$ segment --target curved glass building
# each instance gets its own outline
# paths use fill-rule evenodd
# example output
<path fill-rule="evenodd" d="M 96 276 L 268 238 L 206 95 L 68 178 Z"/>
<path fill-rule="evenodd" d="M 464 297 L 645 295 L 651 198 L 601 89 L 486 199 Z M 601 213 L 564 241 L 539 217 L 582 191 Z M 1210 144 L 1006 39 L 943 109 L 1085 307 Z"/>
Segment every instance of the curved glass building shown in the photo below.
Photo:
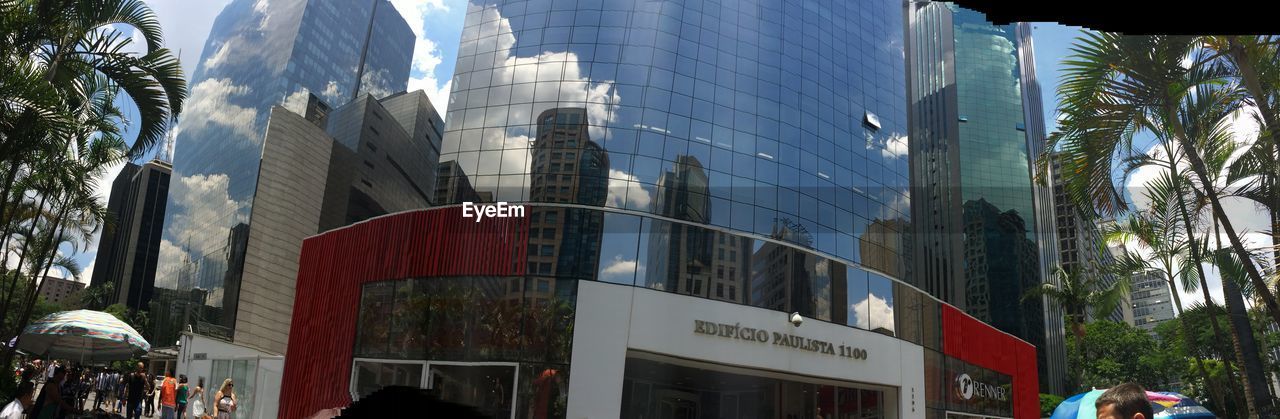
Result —
<path fill-rule="evenodd" d="M 862 417 L 1020 417 L 1038 414 L 1035 348 L 909 285 L 911 248 L 903 3 L 896 1 L 531 0 L 470 2 L 450 96 L 434 209 L 391 215 L 312 237 L 304 244 L 282 394 L 281 417 L 307 417 L 317 408 L 362 397 L 392 383 L 422 386 L 495 417 Z M 337 377 L 350 382 L 316 387 Z"/>

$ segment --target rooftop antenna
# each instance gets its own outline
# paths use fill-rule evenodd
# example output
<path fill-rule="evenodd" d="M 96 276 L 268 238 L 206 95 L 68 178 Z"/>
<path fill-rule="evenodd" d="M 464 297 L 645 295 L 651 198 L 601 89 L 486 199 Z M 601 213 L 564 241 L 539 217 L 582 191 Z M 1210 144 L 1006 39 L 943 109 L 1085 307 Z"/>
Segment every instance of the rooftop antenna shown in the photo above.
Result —
<path fill-rule="evenodd" d="M 173 155 L 175 140 L 175 129 L 178 125 L 179 119 L 175 117 L 171 119 L 166 135 L 165 143 L 156 158 L 156 160 L 161 160 L 172 165 L 173 161 Z M 178 55 L 178 62 L 181 63 L 182 50 L 179 48 Z"/>

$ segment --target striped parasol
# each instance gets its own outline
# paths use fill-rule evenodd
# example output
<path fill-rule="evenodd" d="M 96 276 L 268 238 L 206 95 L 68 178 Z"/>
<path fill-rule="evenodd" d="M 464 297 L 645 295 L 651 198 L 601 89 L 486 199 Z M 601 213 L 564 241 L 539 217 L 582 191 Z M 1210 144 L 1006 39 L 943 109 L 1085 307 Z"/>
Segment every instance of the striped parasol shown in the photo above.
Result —
<path fill-rule="evenodd" d="M 51 314 L 29 325 L 18 338 L 18 348 L 28 352 L 49 358 L 88 361 L 106 361 L 131 359 L 135 354 L 144 353 L 150 350 L 150 345 L 135 329 L 108 313 L 88 310 L 74 310 Z"/>

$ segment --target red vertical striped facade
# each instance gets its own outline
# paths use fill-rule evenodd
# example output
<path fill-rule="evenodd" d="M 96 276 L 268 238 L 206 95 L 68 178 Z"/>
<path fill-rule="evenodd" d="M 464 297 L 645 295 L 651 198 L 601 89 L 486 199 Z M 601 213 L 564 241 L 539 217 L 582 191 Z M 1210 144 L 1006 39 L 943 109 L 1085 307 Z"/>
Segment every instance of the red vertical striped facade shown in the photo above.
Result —
<path fill-rule="evenodd" d="M 348 393 L 362 284 L 379 281 L 432 276 L 521 276 L 525 274 L 528 218 L 491 218 L 479 223 L 462 217 L 460 206 L 400 213 L 381 217 L 307 238 L 302 245 L 291 328 L 283 375 L 278 418 L 304 419 L 322 409 L 347 406 L 351 400 Z M 1039 418 L 1038 382 L 1035 347 L 999 331 L 953 307 L 942 304 L 943 352 L 948 356 L 1012 377 L 1014 417 L 1019 418 Z"/>
<path fill-rule="evenodd" d="M 348 387 L 362 284 L 369 282 L 417 277 L 474 275 L 517 276 L 525 274 L 527 218 L 491 218 L 479 223 L 463 217 L 459 207 L 401 213 L 377 218 L 305 239 L 301 253 L 291 327 L 283 375 L 278 418 L 304 419 L 321 409 L 345 406 L 351 402 Z"/>
<path fill-rule="evenodd" d="M 1036 351 L 1034 346 L 1004 333 L 976 319 L 949 305 L 942 305 L 943 352 L 949 356 L 1011 377 L 1014 418 L 1040 418 L 1039 391 Z"/>

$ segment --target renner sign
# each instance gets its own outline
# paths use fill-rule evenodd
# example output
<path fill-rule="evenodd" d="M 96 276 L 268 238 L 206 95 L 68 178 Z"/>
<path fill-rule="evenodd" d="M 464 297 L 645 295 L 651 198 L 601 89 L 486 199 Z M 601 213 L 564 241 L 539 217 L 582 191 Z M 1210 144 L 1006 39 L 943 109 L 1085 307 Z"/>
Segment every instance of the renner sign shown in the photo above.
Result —
<path fill-rule="evenodd" d="M 961 373 L 955 378 L 956 390 L 956 394 L 960 399 L 968 401 L 975 397 L 1000 401 L 1004 402 L 1009 400 L 1008 389 L 1003 387 L 980 382 L 972 379 L 967 373 Z"/>

